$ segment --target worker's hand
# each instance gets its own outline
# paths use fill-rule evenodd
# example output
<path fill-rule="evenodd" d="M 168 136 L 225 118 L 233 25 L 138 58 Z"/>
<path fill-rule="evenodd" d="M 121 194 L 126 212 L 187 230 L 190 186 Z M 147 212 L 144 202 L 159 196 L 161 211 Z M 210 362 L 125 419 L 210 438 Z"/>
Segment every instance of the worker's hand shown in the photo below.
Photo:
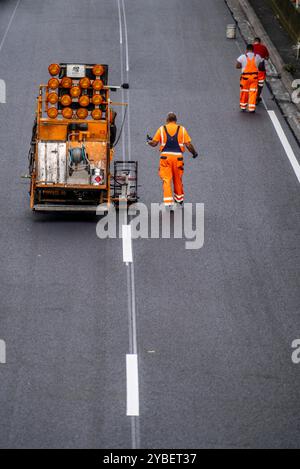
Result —
<path fill-rule="evenodd" d="M 147 133 L 146 140 L 148 144 L 150 141 L 152 141 L 152 137 L 148 134 Z"/>
<path fill-rule="evenodd" d="M 198 157 L 198 153 L 197 152 L 192 155 L 193 159 L 194 159 Z"/>

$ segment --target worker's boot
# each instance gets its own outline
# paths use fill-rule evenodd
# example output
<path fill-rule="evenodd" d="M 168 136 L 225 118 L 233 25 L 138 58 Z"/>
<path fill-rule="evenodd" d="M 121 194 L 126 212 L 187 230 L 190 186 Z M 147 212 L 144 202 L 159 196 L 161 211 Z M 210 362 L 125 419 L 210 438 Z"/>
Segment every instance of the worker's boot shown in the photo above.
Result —
<path fill-rule="evenodd" d="M 258 88 L 257 97 L 257 99 L 256 104 L 258 105 L 262 100 L 261 96 L 262 90 L 263 89 L 260 85 Z"/>
<path fill-rule="evenodd" d="M 184 202 L 183 201 L 177 202 L 176 200 L 176 205 L 180 207 L 183 207 Z"/>

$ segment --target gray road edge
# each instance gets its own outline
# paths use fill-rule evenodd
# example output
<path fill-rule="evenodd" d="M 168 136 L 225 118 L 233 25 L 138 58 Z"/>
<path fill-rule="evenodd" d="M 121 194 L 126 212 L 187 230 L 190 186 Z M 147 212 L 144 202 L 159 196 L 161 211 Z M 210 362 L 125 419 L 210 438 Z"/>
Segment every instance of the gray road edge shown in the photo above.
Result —
<path fill-rule="evenodd" d="M 295 90 L 292 85 L 295 78 L 284 69 L 284 63 L 277 49 L 274 45 L 264 28 L 261 22 L 252 7 L 247 0 L 224 0 L 228 7 L 238 27 L 243 38 L 247 42 L 251 42 L 255 36 L 259 36 L 269 49 L 271 59 L 269 61 L 267 83 L 271 92 L 287 122 L 299 145 L 300 145 L 300 105 L 292 102 L 292 95 Z"/>

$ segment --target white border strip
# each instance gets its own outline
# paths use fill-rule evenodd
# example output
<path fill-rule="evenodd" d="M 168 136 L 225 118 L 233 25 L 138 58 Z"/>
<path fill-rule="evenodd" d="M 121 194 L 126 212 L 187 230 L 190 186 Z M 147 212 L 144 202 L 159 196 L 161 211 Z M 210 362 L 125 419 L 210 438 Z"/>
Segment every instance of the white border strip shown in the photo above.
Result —
<path fill-rule="evenodd" d="M 123 37 L 122 18 L 121 5 L 120 0 L 117 0 L 118 10 L 119 25 L 120 39 L 120 64 L 121 84 L 125 83 L 124 82 L 124 74 L 123 45 Z M 123 128 L 122 137 L 122 157 L 124 163 L 126 159 L 126 153 L 125 132 Z M 121 99 L 123 103 L 125 100 L 125 95 L 124 90 L 125 89 L 121 88 Z M 125 111 L 125 109 L 123 105 L 122 107 L 122 120 L 124 119 Z"/>
<path fill-rule="evenodd" d="M 300 166 L 298 161 L 286 136 L 280 123 L 277 117 L 275 112 L 271 110 L 269 111 L 268 109 L 268 113 L 276 131 L 284 149 L 289 159 L 297 178 L 299 183 L 300 183 Z"/>
<path fill-rule="evenodd" d="M 0 339 L 0 364 L 6 364 L 6 344 L 4 340 L 2 339 Z"/>
<path fill-rule="evenodd" d="M 121 9 L 120 0 L 117 0 L 118 5 L 118 9 L 119 25 L 120 39 L 120 43 L 122 46 L 123 42 L 122 36 L 123 38 L 122 28 L 121 11 Z"/>
<path fill-rule="evenodd" d="M 138 359 L 137 354 L 126 354 L 126 372 L 127 394 L 127 401 L 126 412 L 127 416 L 139 416 L 139 395 L 138 372 Z"/>
<path fill-rule="evenodd" d="M 122 235 L 123 255 L 123 262 L 128 263 L 133 263 L 132 246 L 131 225 L 122 225 Z"/>
<path fill-rule="evenodd" d="M 16 4 L 10 19 L 5 32 L 1 42 L 0 45 L 0 53 L 1 51 L 1 50 L 5 41 L 6 37 L 8 33 L 13 20 L 17 9 L 19 5 L 21 0 L 18 0 Z"/>
<path fill-rule="evenodd" d="M 129 72 L 129 55 L 128 42 L 128 38 L 127 21 L 126 16 L 125 5 L 124 0 L 122 0 L 122 4 L 124 21 L 124 25 L 125 43 L 125 48 L 126 66 L 126 71 Z"/>

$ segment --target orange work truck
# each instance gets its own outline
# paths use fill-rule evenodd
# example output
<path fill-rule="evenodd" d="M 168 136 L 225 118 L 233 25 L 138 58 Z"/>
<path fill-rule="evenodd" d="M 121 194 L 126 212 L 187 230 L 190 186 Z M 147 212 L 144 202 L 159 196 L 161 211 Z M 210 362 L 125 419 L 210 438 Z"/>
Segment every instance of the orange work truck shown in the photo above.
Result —
<path fill-rule="evenodd" d="M 97 206 L 102 203 L 114 203 L 118 205 L 121 201 L 129 204 L 137 201 L 137 162 L 124 160 L 112 162 L 117 131 L 115 122 L 116 114 L 112 106 L 117 105 L 124 106 L 122 130 L 126 113 L 126 103 L 113 103 L 110 99 L 110 92 L 122 87 L 128 88 L 127 84 L 112 86 L 108 84 L 108 66 L 101 64 L 77 64 L 61 63 L 50 65 L 48 69 L 50 76 L 47 84 L 40 85 L 37 101 L 36 116 L 32 131 L 32 136 L 29 154 L 30 206 L 33 211 L 79 211 L 96 212 Z"/>

